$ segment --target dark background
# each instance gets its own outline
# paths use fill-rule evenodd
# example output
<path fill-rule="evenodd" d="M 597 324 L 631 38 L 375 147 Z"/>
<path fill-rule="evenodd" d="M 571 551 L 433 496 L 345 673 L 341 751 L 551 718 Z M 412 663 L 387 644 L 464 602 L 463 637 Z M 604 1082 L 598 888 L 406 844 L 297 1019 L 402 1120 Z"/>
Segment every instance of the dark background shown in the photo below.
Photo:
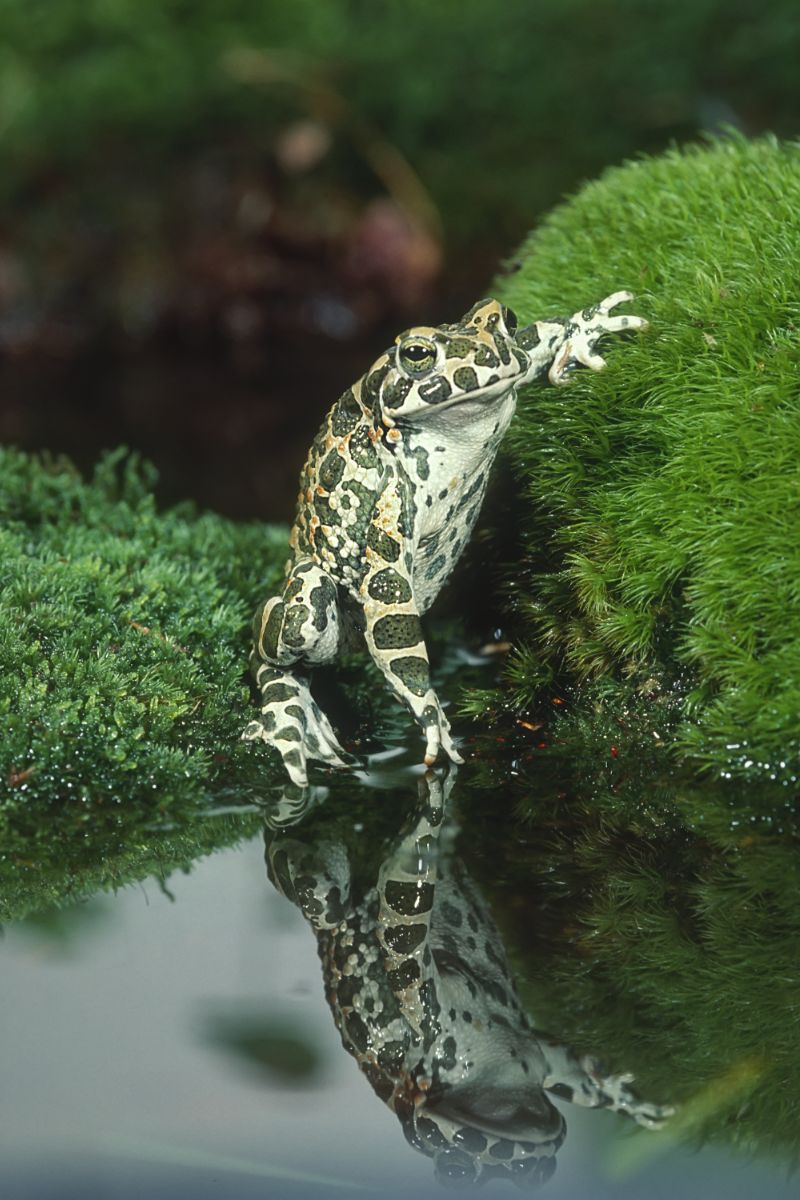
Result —
<path fill-rule="evenodd" d="M 103 448 L 125 443 L 157 463 L 162 501 L 189 498 L 231 516 L 290 520 L 299 466 L 322 414 L 399 330 L 411 324 L 455 318 L 489 288 L 494 274 L 548 207 L 613 162 L 733 127 L 753 136 L 769 130 L 792 138 L 800 125 L 800 9 L 795 0 L 621 0 L 509 0 L 492 10 L 481 0 L 193 0 L 1 0 L 0 16 L 0 441 L 66 454 L 89 470 Z"/>

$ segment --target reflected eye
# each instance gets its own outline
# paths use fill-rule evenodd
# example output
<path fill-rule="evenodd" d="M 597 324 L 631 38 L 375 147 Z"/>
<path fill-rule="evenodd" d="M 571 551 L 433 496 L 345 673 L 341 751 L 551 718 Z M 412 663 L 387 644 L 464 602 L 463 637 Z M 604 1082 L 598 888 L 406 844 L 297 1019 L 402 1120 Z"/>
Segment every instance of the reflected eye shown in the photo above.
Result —
<path fill-rule="evenodd" d="M 505 325 L 509 334 L 513 335 L 516 331 L 518 327 L 518 319 L 515 313 L 509 308 L 503 307 L 502 312 Z"/>
<path fill-rule="evenodd" d="M 435 343 L 429 339 L 420 337 L 412 337 L 402 342 L 398 348 L 398 365 L 408 374 L 414 376 L 422 376 L 432 369 L 436 362 L 437 355 Z"/>

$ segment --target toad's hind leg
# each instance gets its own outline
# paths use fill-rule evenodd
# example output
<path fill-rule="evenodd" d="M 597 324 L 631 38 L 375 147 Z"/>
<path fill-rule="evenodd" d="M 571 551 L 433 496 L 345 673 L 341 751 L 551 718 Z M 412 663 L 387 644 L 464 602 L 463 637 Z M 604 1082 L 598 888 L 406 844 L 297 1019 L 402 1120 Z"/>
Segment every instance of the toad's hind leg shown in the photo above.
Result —
<path fill-rule="evenodd" d="M 337 591 L 333 581 L 313 560 L 302 560 L 293 567 L 281 596 L 271 597 L 257 610 L 254 623 L 254 648 L 251 654 L 251 663 L 261 695 L 260 715 L 248 724 L 242 735 L 245 740 L 262 740 L 278 749 L 292 782 L 304 787 L 307 782 L 307 760 L 311 758 L 336 766 L 345 767 L 344 753 L 329 722 L 312 697 L 302 668 L 329 661 L 335 656 L 339 639 Z"/>

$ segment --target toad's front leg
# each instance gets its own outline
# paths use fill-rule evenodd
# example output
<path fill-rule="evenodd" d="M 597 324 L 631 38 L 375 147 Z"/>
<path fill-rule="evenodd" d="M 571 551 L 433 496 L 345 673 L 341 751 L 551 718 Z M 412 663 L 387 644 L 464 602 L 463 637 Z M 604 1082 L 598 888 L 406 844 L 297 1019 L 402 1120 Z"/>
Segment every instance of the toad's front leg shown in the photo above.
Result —
<path fill-rule="evenodd" d="M 413 595 L 412 566 L 408 544 L 400 531 L 403 527 L 402 503 L 394 483 L 378 499 L 371 521 L 365 557 L 365 572 L 358 592 L 365 619 L 365 640 L 371 655 L 395 694 L 410 710 L 422 729 L 426 740 L 425 763 L 432 767 L 442 751 L 452 762 L 464 762 L 453 742 L 448 721 L 430 681 L 429 660 L 423 637 L 419 611 Z"/>
<path fill-rule="evenodd" d="M 617 291 L 596 304 L 577 312 L 570 317 L 535 322 L 518 333 L 517 340 L 529 356 L 530 366 L 522 383 L 546 376 L 553 385 L 562 385 L 570 372 L 580 365 L 596 371 L 605 367 L 605 359 L 596 352 L 597 342 L 607 334 L 646 329 L 649 323 L 643 318 L 632 314 L 611 315 L 611 309 L 632 299 L 632 292 Z"/>
<path fill-rule="evenodd" d="M 630 1088 L 633 1078 L 632 1074 L 609 1075 L 602 1070 L 598 1059 L 588 1055 L 579 1058 L 569 1047 L 543 1040 L 540 1045 L 547 1064 L 547 1072 L 543 1084 L 544 1088 L 574 1104 L 587 1107 L 605 1107 L 631 1116 L 639 1125 L 654 1130 L 662 1127 L 675 1111 L 671 1106 L 654 1104 L 640 1099 Z"/>
<path fill-rule="evenodd" d="M 337 767 L 346 766 L 343 751 L 327 719 L 313 699 L 305 676 L 310 666 L 332 660 L 338 648 L 339 628 L 336 587 L 334 581 L 312 559 L 299 559 L 292 567 L 282 594 L 268 599 L 258 609 L 254 623 L 254 647 L 250 661 L 261 695 L 260 714 L 248 724 L 242 735 L 244 740 L 260 740 L 278 749 L 292 783 L 304 789 L 307 784 L 307 759 L 315 759 Z"/>

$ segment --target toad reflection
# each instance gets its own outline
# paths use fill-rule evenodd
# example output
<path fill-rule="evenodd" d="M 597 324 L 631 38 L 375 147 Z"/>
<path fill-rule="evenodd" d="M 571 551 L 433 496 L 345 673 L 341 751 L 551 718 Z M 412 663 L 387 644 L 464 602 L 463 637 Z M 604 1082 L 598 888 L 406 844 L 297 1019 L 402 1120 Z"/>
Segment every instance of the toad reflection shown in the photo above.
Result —
<path fill-rule="evenodd" d="M 378 1095 L 397 1115 L 409 1144 L 434 1160 L 435 1175 L 443 1183 L 467 1184 L 508 1177 L 524 1188 L 551 1177 L 567 1126 L 546 1092 L 583 1106 L 604 1107 L 630 1115 L 640 1125 L 657 1129 L 672 1110 L 637 1100 L 629 1087 L 630 1075 L 603 1076 L 594 1057 L 581 1057 L 533 1029 L 519 1002 L 498 929 L 480 893 L 453 852 L 454 827 L 445 819 L 445 802 L 456 772 L 444 777 L 430 770 L 420 781 L 418 804 L 403 829 L 387 843 L 376 881 L 357 896 L 350 847 L 334 836 L 313 840 L 309 830 L 284 828 L 266 834 L 268 875 L 278 890 L 300 907 L 317 938 L 327 999 L 343 1042 Z"/>

